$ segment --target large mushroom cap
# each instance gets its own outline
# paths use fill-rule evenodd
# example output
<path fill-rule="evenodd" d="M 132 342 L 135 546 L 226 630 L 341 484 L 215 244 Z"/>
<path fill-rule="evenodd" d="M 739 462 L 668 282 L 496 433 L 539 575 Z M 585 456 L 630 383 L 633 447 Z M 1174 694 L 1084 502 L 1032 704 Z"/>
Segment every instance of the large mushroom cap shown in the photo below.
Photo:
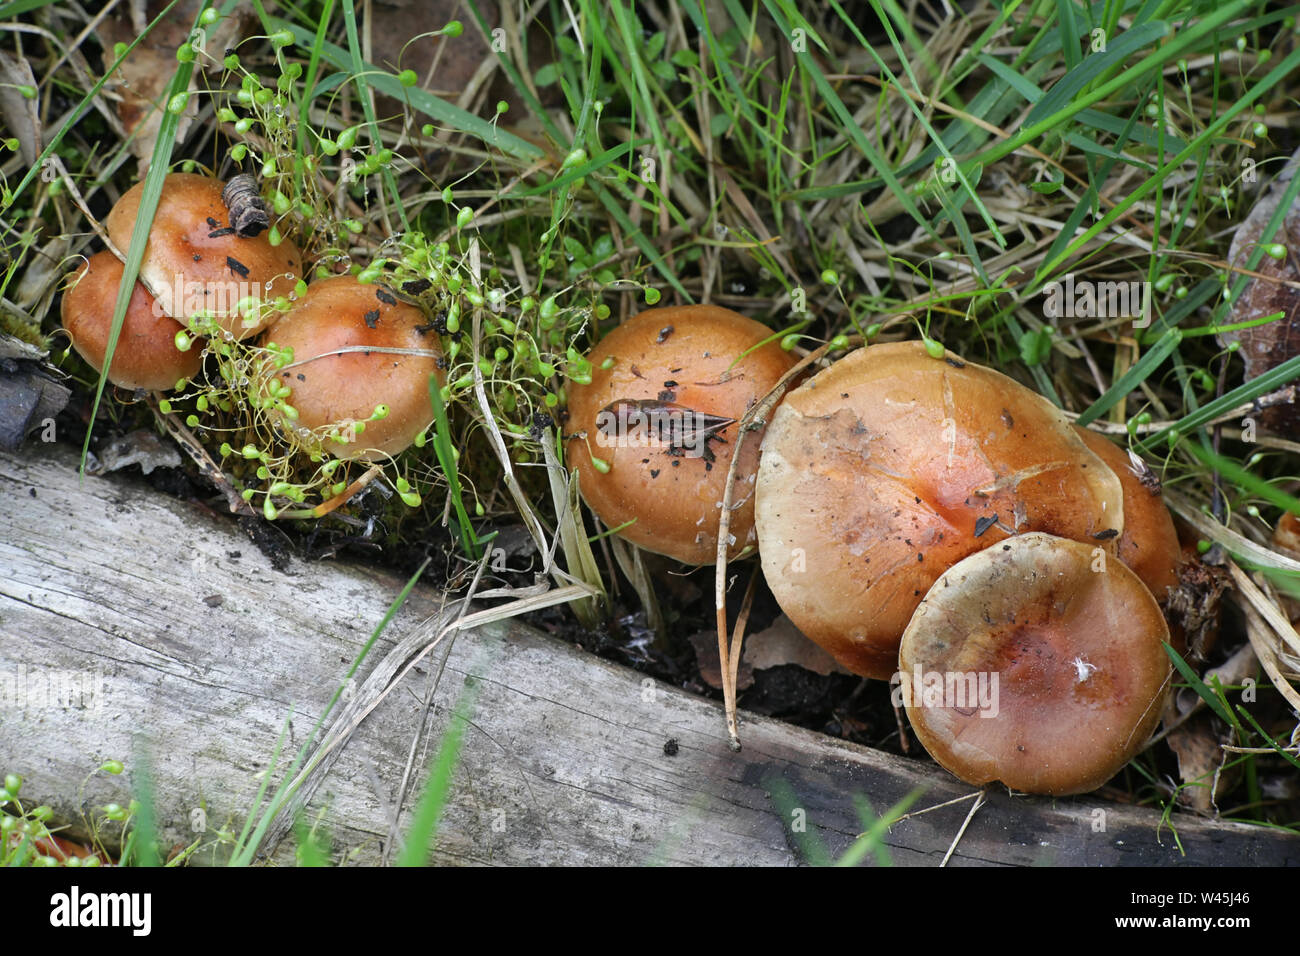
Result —
<path fill-rule="evenodd" d="M 942 360 L 931 357 L 920 342 L 873 345 L 850 354 L 791 392 L 776 410 L 764 440 L 757 487 L 756 524 L 764 574 L 778 602 L 799 629 L 856 674 L 885 680 L 896 670 L 898 643 L 915 607 L 938 576 L 961 559 L 1014 533 L 1042 531 L 1110 546 L 1123 528 L 1122 491 L 1118 478 L 1083 443 L 1062 413 L 1039 395 L 995 371 L 963 361 L 949 352 Z"/>
<path fill-rule="evenodd" d="M 1171 665 L 1161 643 L 1168 640 L 1168 629 L 1155 599 L 1134 573 L 1096 547 L 1043 534 L 1024 534 L 970 556 L 947 571 L 927 594 L 904 633 L 899 656 L 900 687 L 913 730 L 934 759 L 965 782 L 980 785 L 997 779 L 1015 790 L 1060 795 L 1086 792 L 1101 786 L 1139 751 L 1158 722 L 1169 683 Z"/>
<path fill-rule="evenodd" d="M 107 377 L 115 384 L 128 389 L 171 390 L 179 380 L 196 377 L 201 367 L 201 353 L 197 347 L 184 352 L 177 349 L 175 339 L 182 326 L 162 312 L 142 284 L 138 282 L 134 286 Z M 61 311 L 62 322 L 79 354 L 99 372 L 103 369 L 115 306 L 124 271 L 122 263 L 110 252 L 104 251 L 94 255 L 80 268 L 63 296 Z"/>
<path fill-rule="evenodd" d="M 1118 555 L 1143 581 L 1159 601 L 1165 601 L 1169 589 L 1179 585 L 1177 569 L 1182 554 L 1174 521 L 1164 503 L 1158 486 L 1150 487 L 1144 484 L 1127 452 L 1101 435 L 1083 427 L 1077 428 L 1086 445 L 1104 461 L 1118 477 L 1123 488 L 1124 508 L 1124 530 L 1118 541 Z"/>
<path fill-rule="evenodd" d="M 267 309 L 260 320 L 248 326 L 235 306 L 250 296 L 266 301 L 291 293 L 302 274 L 301 256 L 295 245 L 288 239 L 273 247 L 266 233 L 253 237 L 240 237 L 230 224 L 230 213 L 222 198 L 223 182 L 199 174 L 171 173 L 165 179 L 140 270 L 141 280 L 155 292 L 165 313 L 183 322 L 201 310 L 209 310 L 224 330 L 240 340 L 257 333 L 275 318 Z M 134 231 L 144 182 L 131 186 L 109 213 L 105 223 L 112 242 L 125 252 Z"/>
<path fill-rule="evenodd" d="M 735 421 L 765 396 L 795 361 L 775 343 L 754 347 L 773 334 L 766 326 L 729 310 L 712 306 L 684 306 L 647 310 L 636 315 L 606 335 L 587 356 L 593 367 L 590 385 L 570 383 L 565 447 L 568 466 L 578 470 L 580 493 L 600 519 L 634 544 L 691 565 L 714 561 L 722 502 L 736 434 Z M 753 487 L 759 451 L 758 435 L 747 437 L 737 467 L 729 526 L 733 556 L 753 544 Z M 609 466 L 603 474 L 592 461 L 594 456 Z"/>
<path fill-rule="evenodd" d="M 292 390 L 286 401 L 299 413 L 296 424 L 282 423 L 285 429 L 296 429 L 308 447 L 321 440 L 320 430 L 338 426 L 346 432 L 349 423 L 366 422 L 354 442 L 323 441 L 324 448 L 339 457 L 370 460 L 398 454 L 432 423 L 434 414 L 428 386 L 432 374 L 440 387 L 445 379 L 438 365 L 442 357 L 441 345 L 423 313 L 416 307 L 399 300 L 380 285 L 362 283 L 350 275 L 313 281 L 307 292 L 265 335 L 280 348 L 292 349 L 293 361 L 275 374 Z M 378 405 L 387 405 L 389 414 L 377 420 L 369 420 Z"/>

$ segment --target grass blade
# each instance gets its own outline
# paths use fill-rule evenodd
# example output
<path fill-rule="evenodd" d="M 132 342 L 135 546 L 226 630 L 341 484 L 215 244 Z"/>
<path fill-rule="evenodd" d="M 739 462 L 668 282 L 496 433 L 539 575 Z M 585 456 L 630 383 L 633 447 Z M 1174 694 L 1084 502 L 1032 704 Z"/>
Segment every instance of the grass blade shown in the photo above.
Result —
<path fill-rule="evenodd" d="M 473 706 L 473 687 L 466 690 L 445 731 L 437 754 L 429 773 L 424 791 L 415 810 L 406 840 L 396 865 L 404 867 L 424 866 L 431 855 L 440 819 L 446 804 L 455 766 L 458 760 L 464 733 Z"/>
<path fill-rule="evenodd" d="M 108 379 L 108 375 L 149 237 L 149 232 L 167 173 L 183 108 L 173 111 L 172 106 L 180 96 L 186 95 L 193 71 L 193 60 L 178 64 L 165 97 L 164 109 L 148 171 L 146 175 L 115 305 L 111 328 L 106 348 L 104 366 L 97 383 L 81 454 L 80 472 L 83 478 L 94 424 Z M 187 36 L 198 26 L 203 12 L 210 4 L 205 0 L 197 14 Z M 156 25 L 175 4 L 175 0 L 153 21 Z"/>
<path fill-rule="evenodd" d="M 1191 667 L 1175 649 L 1167 643 L 1163 643 L 1163 647 L 1173 664 L 1180 674 L 1217 716 L 1228 726 L 1236 726 L 1236 722 L 1224 705 L 1218 694 L 1203 682 Z"/>

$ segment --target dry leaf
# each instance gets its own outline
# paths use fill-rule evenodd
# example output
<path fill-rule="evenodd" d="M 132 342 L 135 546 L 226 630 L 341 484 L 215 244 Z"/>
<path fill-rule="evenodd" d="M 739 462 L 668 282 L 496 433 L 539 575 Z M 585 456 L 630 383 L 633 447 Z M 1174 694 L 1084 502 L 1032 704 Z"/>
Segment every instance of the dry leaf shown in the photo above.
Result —
<path fill-rule="evenodd" d="M 36 88 L 36 82 L 29 63 L 25 60 L 16 60 L 0 49 L 0 121 L 0 128 L 4 128 L 6 137 L 13 137 L 19 140 L 19 152 L 25 166 L 29 167 L 35 163 L 41 142 L 41 127 L 36 98 L 28 99 L 15 87 L 27 87 Z"/>
<path fill-rule="evenodd" d="M 450 102 L 456 102 L 482 64 L 495 55 L 485 41 L 468 4 L 461 0 L 372 0 L 372 63 L 397 72 L 411 68 L 417 75 L 417 85 Z M 439 30 L 450 20 L 458 20 L 465 26 L 462 35 L 456 38 L 421 35 Z M 480 3 L 480 9 L 490 29 L 496 28 L 499 22 L 499 13 L 495 3 Z M 437 69 L 430 73 L 436 59 Z"/>
<path fill-rule="evenodd" d="M 1214 808 L 1216 799 L 1225 793 L 1236 774 L 1230 770 L 1220 771 L 1226 761 L 1221 745 L 1224 741 L 1215 734 L 1210 714 L 1198 714 L 1168 734 L 1166 741 L 1177 757 L 1181 782 L 1188 785 L 1178 792 L 1178 802 L 1199 812 L 1209 812 Z"/>
<path fill-rule="evenodd" d="M 48 300 L 52 298 L 56 286 L 68 273 L 68 254 L 72 246 L 70 236 L 56 235 L 49 239 L 41 248 L 32 250 L 9 296 L 10 300 L 20 308 L 30 313 L 42 315 L 48 310 Z"/>
<path fill-rule="evenodd" d="M 118 97 L 117 111 L 126 131 L 131 134 L 130 149 L 139 161 L 139 176 L 145 176 L 155 146 L 169 88 L 177 68 L 176 49 L 192 39 L 190 31 L 201 4 L 198 0 L 181 0 L 123 62 L 105 87 Z M 193 40 L 214 59 L 198 56 L 195 63 L 204 68 L 219 69 L 225 49 L 236 45 L 249 15 L 247 6 L 241 3 L 230 15 L 203 29 Z M 105 20 L 101 28 L 105 45 L 110 50 L 115 43 L 132 43 L 167 5 L 163 0 L 150 0 L 146 3 L 133 3 L 129 11 L 119 9 L 118 14 Z M 176 141 L 183 140 L 198 111 L 198 98 L 192 95 L 177 127 Z M 197 70 L 189 86 L 191 94 L 196 88 Z"/>
<path fill-rule="evenodd" d="M 782 614 L 766 629 L 753 635 L 746 640 L 743 661 L 755 671 L 788 664 L 796 665 L 824 676 L 834 673 L 851 674 L 843 668 L 824 650 L 801 633 L 788 617 Z"/>
<path fill-rule="evenodd" d="M 1272 547 L 1281 554 L 1300 561 L 1300 518 L 1290 512 L 1284 512 L 1274 529 L 1272 540 Z M 1300 621 L 1300 601 L 1283 592 L 1278 594 L 1278 603 L 1291 622 Z"/>
<path fill-rule="evenodd" d="M 131 432 L 109 443 L 92 456 L 93 461 L 88 461 L 86 470 L 88 474 L 97 475 L 119 470 L 138 463 L 145 475 L 159 467 L 176 468 L 181 466 L 181 459 L 173 444 L 163 442 L 154 432 L 141 429 Z"/>
<path fill-rule="evenodd" d="M 1222 609 L 1222 596 L 1229 586 L 1230 578 L 1222 569 L 1205 563 L 1193 554 L 1185 552 L 1183 560 L 1178 567 L 1179 586 L 1170 589 L 1165 608 L 1171 631 L 1182 634 L 1186 645 L 1186 657 L 1194 662 L 1204 660 L 1218 639 Z"/>
<path fill-rule="evenodd" d="M 721 672 L 717 633 L 713 631 L 704 631 L 691 635 L 688 639 L 694 649 L 701 677 L 708 685 L 716 689 L 722 689 Z M 737 679 L 737 691 L 746 689 L 753 685 L 753 670 L 742 657 Z"/>
<path fill-rule="evenodd" d="M 1263 255 L 1256 269 L 1264 278 L 1252 278 L 1232 305 L 1227 322 L 1237 323 L 1279 312 L 1284 314 L 1278 321 L 1219 335 L 1221 345 L 1239 340 L 1246 380 L 1253 379 L 1300 353 L 1300 289 L 1288 286 L 1283 282 L 1300 282 L 1300 203 L 1296 203 L 1287 213 L 1273 240 L 1286 246 L 1286 255 L 1280 260 Z M 1229 263 L 1243 267 L 1256 248 L 1264 227 L 1277 209 L 1281 197 L 1300 162 L 1300 151 L 1296 152 L 1266 194 L 1260 198 L 1234 234 L 1229 253 Z M 1300 408 L 1289 402 L 1259 412 L 1260 425 L 1288 435 L 1300 425 Z"/>

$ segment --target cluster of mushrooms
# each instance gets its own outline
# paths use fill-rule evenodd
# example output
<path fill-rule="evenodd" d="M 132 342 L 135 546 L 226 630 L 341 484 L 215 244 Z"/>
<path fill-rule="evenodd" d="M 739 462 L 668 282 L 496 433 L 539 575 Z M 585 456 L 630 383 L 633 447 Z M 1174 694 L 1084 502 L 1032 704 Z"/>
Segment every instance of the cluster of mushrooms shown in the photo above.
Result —
<path fill-rule="evenodd" d="M 254 337 L 269 355 L 255 392 L 286 441 L 313 453 L 368 461 L 394 456 L 411 444 L 434 420 L 429 376 L 442 385 L 442 351 L 422 310 L 377 284 L 367 284 L 348 274 L 305 283 L 300 252 L 289 238 L 273 245 L 266 231 L 270 220 L 250 176 L 237 176 L 227 184 L 202 174 L 172 173 L 165 177 L 137 280 L 108 370 L 108 379 L 122 388 L 169 392 L 200 375 L 205 338 L 217 350 Z M 103 370 L 124 264 L 111 250 L 92 255 L 76 273 L 62 300 L 62 321 L 77 352 L 98 371 Z M 112 208 L 105 225 L 111 244 L 125 250 L 136 227 L 143 183 L 131 187 Z"/>
<path fill-rule="evenodd" d="M 1107 438 L 1074 425 L 1045 398 L 997 372 L 915 341 L 862 347 L 809 377 L 788 393 L 770 416 L 760 442 L 748 438 L 736 463 L 728 544 L 733 556 L 757 547 L 767 583 L 792 623 L 850 671 L 869 678 L 901 681 L 909 720 L 925 748 L 943 767 L 972 785 L 998 781 L 1017 791 L 1061 795 L 1087 792 L 1104 784 L 1143 747 L 1159 720 L 1170 685 L 1169 630 L 1159 602 L 1178 581 L 1179 540 L 1156 483 Z M 643 311 L 614 330 L 593 348 L 591 384 L 570 386 L 565 447 L 583 497 L 603 522 L 640 547 L 692 564 L 713 562 L 737 421 L 796 365 L 765 326 L 723 308 L 701 306 Z M 992 702 L 975 693 L 976 685 L 994 690 Z"/>
<path fill-rule="evenodd" d="M 642 548 L 691 564 L 709 563 L 716 554 L 728 474 L 735 471 L 727 553 L 733 557 L 758 550 L 769 587 L 792 622 L 854 674 L 898 681 L 917 738 L 943 767 L 972 784 L 1000 781 L 1013 789 L 1046 794 L 1077 794 L 1100 787 L 1140 750 L 1160 718 L 1172 675 L 1163 644 L 1172 639 L 1158 600 L 1178 583 L 1179 539 L 1156 485 L 1142 480 L 1124 452 L 1100 435 L 1075 426 L 1044 398 L 997 372 L 911 342 L 867 345 L 812 375 L 783 397 L 758 440 L 746 441 L 733 465 L 737 422 L 797 365 L 766 327 L 725 308 L 693 306 L 643 311 L 611 332 L 590 352 L 590 382 L 569 381 L 565 454 L 585 500 L 605 524 Z M 245 176 L 226 184 L 204 175 L 167 175 L 107 378 L 124 389 L 178 389 L 202 372 L 202 353 L 256 337 L 266 356 L 256 394 L 285 439 L 314 454 L 370 461 L 397 455 L 426 431 L 434 417 L 429 384 L 443 385 L 441 344 L 421 308 L 348 274 L 304 282 L 301 254 L 288 239 L 271 244 L 265 208 Z M 124 266 L 113 251 L 90 256 L 63 297 L 62 319 L 75 348 L 97 371 L 103 368 Z M 139 183 L 114 206 L 105 223 L 113 246 L 129 246 L 143 189 Z"/>

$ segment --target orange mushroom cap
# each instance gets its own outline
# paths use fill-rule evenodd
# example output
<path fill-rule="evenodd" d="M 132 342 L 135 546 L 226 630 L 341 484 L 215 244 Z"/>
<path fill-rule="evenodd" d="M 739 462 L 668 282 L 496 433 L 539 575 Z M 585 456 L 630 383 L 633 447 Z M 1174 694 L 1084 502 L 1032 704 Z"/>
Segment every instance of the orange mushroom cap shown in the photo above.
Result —
<path fill-rule="evenodd" d="M 770 328 L 723 307 L 696 305 L 645 310 L 607 334 L 587 355 L 592 367 L 590 384 L 568 384 L 567 465 L 577 470 L 582 497 L 603 522 L 635 545 L 694 565 L 715 560 L 722 502 L 736 434 L 736 423 L 796 362 L 774 342 L 754 348 L 772 335 Z M 753 490 L 759 451 L 758 435 L 746 439 L 736 471 L 729 528 L 734 556 L 753 544 Z M 604 472 L 593 463 L 593 456 L 609 466 Z"/>
<path fill-rule="evenodd" d="M 141 283 L 136 282 L 126 312 L 107 377 L 115 384 L 128 389 L 172 390 L 179 379 L 195 378 L 201 368 L 201 352 L 196 347 L 182 353 L 175 345 L 176 335 L 183 327 L 173 319 L 160 313 L 153 298 Z M 112 252 L 104 251 L 91 256 L 77 272 L 70 287 L 64 292 L 61 309 L 62 323 L 78 353 L 97 371 L 102 371 L 118 294 L 124 271 L 123 265 Z"/>
<path fill-rule="evenodd" d="M 851 353 L 789 393 L 774 414 L 763 443 L 757 487 L 756 524 L 764 574 L 779 604 L 800 630 L 854 673 L 885 680 L 896 670 L 899 640 L 915 608 L 932 583 L 955 562 L 1016 532 L 1045 531 L 1111 548 L 1124 527 L 1120 480 L 1083 443 L 1062 413 L 1044 398 L 995 371 L 961 360 L 950 352 L 936 360 L 919 341 L 874 345 Z"/>
<path fill-rule="evenodd" d="M 976 786 L 996 780 L 1017 791 L 1061 795 L 1088 792 L 1104 784 L 1143 747 L 1159 719 L 1170 684 L 1171 664 L 1162 644 L 1170 639 L 1164 618 L 1151 592 L 1129 568 L 1088 544 L 1031 532 L 965 557 L 936 581 L 912 617 L 900 644 L 898 690 L 915 733 L 933 758 L 957 777 Z"/>
<path fill-rule="evenodd" d="M 1118 540 L 1118 557 L 1143 580 L 1158 601 L 1165 601 L 1169 588 L 1179 585 L 1177 569 L 1181 558 L 1181 549 L 1173 519 L 1163 502 L 1158 486 L 1154 490 L 1144 485 L 1127 453 L 1121 448 L 1098 433 L 1076 425 L 1086 445 L 1106 463 L 1119 479 L 1123 489 L 1124 509 L 1124 530 Z"/>
<path fill-rule="evenodd" d="M 293 362 L 273 373 L 292 390 L 286 401 L 299 413 L 296 422 L 280 423 L 309 448 L 319 444 L 338 457 L 370 460 L 400 454 L 433 422 L 434 412 L 429 392 L 431 374 L 440 388 L 444 381 L 441 346 L 423 312 L 375 284 L 363 284 L 350 275 L 314 281 L 300 300 L 264 335 L 280 349 L 292 348 Z M 323 439 L 319 431 L 336 426 L 342 431 L 359 422 L 366 422 L 350 442 Z M 389 409 L 383 418 L 370 420 L 378 405 Z"/>
<path fill-rule="evenodd" d="M 171 173 L 165 179 L 140 270 L 140 279 L 157 294 L 160 308 L 167 314 L 183 322 L 207 309 L 224 331 L 240 340 L 255 334 L 276 318 L 269 310 L 249 326 L 236 307 L 242 300 L 253 296 L 265 302 L 292 292 L 302 272 L 301 255 L 292 241 L 285 239 L 273 247 L 266 233 L 253 237 L 238 236 L 229 222 L 230 214 L 222 198 L 223 182 L 199 174 Z M 105 220 L 109 236 L 118 247 L 125 251 L 134 233 L 144 182 L 132 186 L 115 205 Z"/>

